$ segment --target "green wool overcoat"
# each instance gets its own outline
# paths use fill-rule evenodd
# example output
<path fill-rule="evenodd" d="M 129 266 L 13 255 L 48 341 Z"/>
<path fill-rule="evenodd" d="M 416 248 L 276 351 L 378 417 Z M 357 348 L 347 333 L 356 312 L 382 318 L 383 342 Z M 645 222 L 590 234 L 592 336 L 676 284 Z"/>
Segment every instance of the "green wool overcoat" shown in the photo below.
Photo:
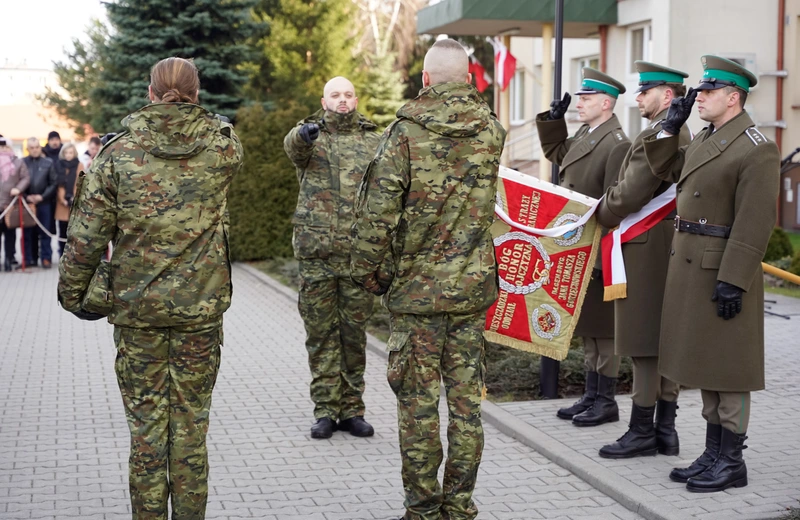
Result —
<path fill-rule="evenodd" d="M 630 141 L 622 130 L 616 115 L 590 132 L 590 125 L 583 125 L 571 139 L 568 135 L 565 119 L 548 120 L 549 111 L 537 114 L 536 123 L 543 152 L 548 160 L 560 166 L 559 185 L 598 200 L 617 179 L 624 158 L 630 147 Z M 600 338 L 614 338 L 614 303 L 603 301 L 603 283 L 601 278 L 595 278 L 590 282 L 575 332 L 577 336 Z M 595 268 L 602 268 L 599 253 Z"/>
<path fill-rule="evenodd" d="M 664 180 L 677 181 L 677 213 L 683 219 L 698 222 L 705 218 L 708 224 L 731 227 L 729 239 L 683 232 L 675 233 L 670 256 L 662 317 L 659 370 L 662 375 L 685 386 L 723 392 L 757 391 L 764 388 L 764 292 L 761 262 L 777 217 L 776 202 L 779 192 L 779 152 L 777 146 L 759 133 L 748 113 L 742 112 L 715 131 L 713 127 L 705 128 L 688 146 L 680 147 L 678 137 L 649 137 L 644 140 L 645 153 L 654 174 Z M 742 312 L 729 321 L 719 317 L 712 296 L 719 280 L 744 289 Z"/>
<path fill-rule="evenodd" d="M 622 251 L 627 281 L 627 298 L 615 300 L 615 351 L 617 355 L 644 357 L 658 357 L 663 297 L 670 249 L 674 233 L 673 221 L 666 220 L 622 245 Z M 620 171 L 618 183 L 607 190 L 606 197 L 598 208 L 597 217 L 600 224 L 610 229 L 619 225 L 623 218 L 639 211 L 655 197 L 665 192 L 673 184 L 653 176 L 644 151 L 643 140 L 658 133 L 667 111 L 663 110 L 636 138 L 626 156 Z M 678 141 L 681 146 L 688 145 L 692 139 L 688 127 L 684 124 Z"/>

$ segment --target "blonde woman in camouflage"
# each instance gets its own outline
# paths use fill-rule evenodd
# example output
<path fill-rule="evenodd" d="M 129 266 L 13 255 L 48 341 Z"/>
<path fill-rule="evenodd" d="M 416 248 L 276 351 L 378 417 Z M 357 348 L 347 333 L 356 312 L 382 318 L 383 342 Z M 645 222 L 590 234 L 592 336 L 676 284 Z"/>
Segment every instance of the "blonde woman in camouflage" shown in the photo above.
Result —
<path fill-rule="evenodd" d="M 115 326 L 114 339 L 118 350 L 115 367 L 131 434 L 129 483 L 134 519 L 166 519 L 171 495 L 173 519 L 204 519 L 208 492 L 208 459 L 206 443 L 212 392 L 219 368 L 222 342 L 222 315 L 230 306 L 232 290 L 228 245 L 227 191 L 242 162 L 242 147 L 231 126 L 198 105 L 199 75 L 193 62 L 179 58 L 167 58 L 153 66 L 148 96 L 153 103 L 124 118 L 124 131 L 108 141 L 95 158 L 90 172 L 79 180 L 68 229 L 68 241 L 59 268 L 58 298 L 63 307 L 82 319 L 101 319 L 96 302 L 88 309 L 93 291 L 89 285 L 111 241 L 114 246 L 109 268 L 110 302 L 107 319 Z"/>

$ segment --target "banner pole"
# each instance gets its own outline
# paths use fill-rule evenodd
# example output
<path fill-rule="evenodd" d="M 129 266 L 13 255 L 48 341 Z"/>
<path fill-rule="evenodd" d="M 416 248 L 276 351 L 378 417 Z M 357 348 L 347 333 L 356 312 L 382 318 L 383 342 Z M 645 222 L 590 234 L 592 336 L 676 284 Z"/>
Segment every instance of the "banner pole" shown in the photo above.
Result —
<path fill-rule="evenodd" d="M 561 99 L 562 79 L 563 41 L 564 7 L 564 0 L 557 0 L 555 7 L 555 33 L 554 80 L 553 99 Z M 540 363 L 540 392 L 544 398 L 551 399 L 558 397 L 558 379 L 560 368 L 560 362 L 542 355 Z M 556 163 L 552 163 L 551 172 L 551 182 L 558 186 L 559 178 L 559 168 Z M 549 60 L 549 56 L 544 56 L 542 61 Z"/>

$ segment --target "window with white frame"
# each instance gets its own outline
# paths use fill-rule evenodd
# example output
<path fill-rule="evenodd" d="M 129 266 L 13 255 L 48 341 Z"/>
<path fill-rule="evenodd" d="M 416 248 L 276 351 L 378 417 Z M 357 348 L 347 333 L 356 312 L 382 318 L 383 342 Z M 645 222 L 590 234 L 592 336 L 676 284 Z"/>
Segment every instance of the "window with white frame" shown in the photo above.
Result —
<path fill-rule="evenodd" d="M 639 25 L 629 28 L 628 33 L 628 61 L 629 65 L 628 74 L 636 74 L 635 61 L 639 60 L 650 61 L 652 58 L 652 25 L 648 23 L 644 25 Z"/>
<path fill-rule="evenodd" d="M 510 90 L 509 94 L 511 107 L 510 105 L 511 125 L 517 125 L 525 123 L 525 71 L 522 69 L 518 69 L 515 74 L 509 86 Z"/>
<path fill-rule="evenodd" d="M 594 56 L 573 60 L 575 63 L 575 73 L 574 78 L 575 78 L 572 92 L 579 91 L 582 83 L 582 72 L 583 68 L 588 67 L 599 70 L 599 56 Z"/>

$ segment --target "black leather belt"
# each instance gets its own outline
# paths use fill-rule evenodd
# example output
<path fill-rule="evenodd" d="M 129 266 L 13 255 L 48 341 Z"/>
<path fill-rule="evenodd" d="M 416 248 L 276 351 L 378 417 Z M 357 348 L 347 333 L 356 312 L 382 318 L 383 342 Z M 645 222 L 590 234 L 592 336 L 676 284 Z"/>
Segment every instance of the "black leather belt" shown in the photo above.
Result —
<path fill-rule="evenodd" d="M 726 238 L 730 236 L 731 227 L 727 226 L 723 226 L 707 224 L 707 220 L 702 218 L 700 222 L 695 222 L 682 219 L 679 215 L 674 218 L 674 227 L 677 232 L 686 232 L 694 234 Z"/>

